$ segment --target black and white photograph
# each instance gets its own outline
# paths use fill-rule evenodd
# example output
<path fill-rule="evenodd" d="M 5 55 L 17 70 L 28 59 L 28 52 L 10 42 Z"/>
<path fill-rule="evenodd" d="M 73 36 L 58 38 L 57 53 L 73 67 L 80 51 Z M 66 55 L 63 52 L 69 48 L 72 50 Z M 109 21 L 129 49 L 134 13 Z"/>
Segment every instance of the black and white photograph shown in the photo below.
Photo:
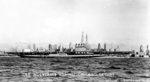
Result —
<path fill-rule="evenodd" d="M 0 82 L 150 82 L 150 0 L 0 0 Z"/>

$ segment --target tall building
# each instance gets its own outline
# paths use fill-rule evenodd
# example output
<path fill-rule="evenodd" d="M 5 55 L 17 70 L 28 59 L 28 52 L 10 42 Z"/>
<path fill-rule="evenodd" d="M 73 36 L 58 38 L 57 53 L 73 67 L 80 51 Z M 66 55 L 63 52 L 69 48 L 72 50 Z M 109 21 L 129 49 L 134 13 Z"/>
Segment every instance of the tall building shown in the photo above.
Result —
<path fill-rule="evenodd" d="M 29 45 L 26 47 L 29 49 L 31 49 L 31 46 Z"/>
<path fill-rule="evenodd" d="M 58 48 L 59 52 L 61 48 L 61 45 L 59 45 Z"/>
<path fill-rule="evenodd" d="M 146 55 L 149 55 L 149 46 L 147 44 Z"/>
<path fill-rule="evenodd" d="M 109 49 L 109 52 L 111 52 L 111 49 Z"/>
<path fill-rule="evenodd" d="M 119 46 L 116 46 L 118 47 L 114 49 L 115 53 L 118 49 L 119 52 Z"/>
<path fill-rule="evenodd" d="M 53 47 L 54 50 L 57 50 L 57 46 L 56 43 Z"/>
<path fill-rule="evenodd" d="M 33 44 L 33 50 L 36 51 L 36 46 L 37 45 Z"/>
<path fill-rule="evenodd" d="M 48 46 L 48 50 L 51 51 L 52 49 L 52 45 L 50 43 Z"/>
<path fill-rule="evenodd" d="M 98 45 L 98 48 L 97 48 L 99 52 L 101 48 L 100 42 Z"/>
<path fill-rule="evenodd" d="M 111 53 L 112 49 L 112 43 L 111 46 L 109 50 Z"/>
<path fill-rule="evenodd" d="M 106 51 L 107 50 L 106 45 L 106 43 L 104 43 L 104 50 Z"/>
<path fill-rule="evenodd" d="M 71 43 L 70 41 L 69 45 L 69 49 L 71 49 L 72 48 Z"/>
<path fill-rule="evenodd" d="M 143 52 L 143 47 L 144 46 L 140 45 L 140 52 Z"/>
<path fill-rule="evenodd" d="M 115 47 L 114 52 L 116 52 L 117 51 Z"/>
<path fill-rule="evenodd" d="M 61 45 L 60 45 L 58 49 L 59 49 L 59 52 L 63 52 L 64 47 Z"/>

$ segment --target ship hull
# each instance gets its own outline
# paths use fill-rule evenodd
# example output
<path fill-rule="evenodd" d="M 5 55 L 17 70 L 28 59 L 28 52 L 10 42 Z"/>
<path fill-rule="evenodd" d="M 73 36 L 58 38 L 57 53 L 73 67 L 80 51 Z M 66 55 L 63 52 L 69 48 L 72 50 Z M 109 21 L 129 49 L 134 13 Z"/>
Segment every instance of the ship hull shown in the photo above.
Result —
<path fill-rule="evenodd" d="M 20 55 L 20 57 L 25 58 L 86 58 L 99 57 L 103 57 L 100 55 Z"/>

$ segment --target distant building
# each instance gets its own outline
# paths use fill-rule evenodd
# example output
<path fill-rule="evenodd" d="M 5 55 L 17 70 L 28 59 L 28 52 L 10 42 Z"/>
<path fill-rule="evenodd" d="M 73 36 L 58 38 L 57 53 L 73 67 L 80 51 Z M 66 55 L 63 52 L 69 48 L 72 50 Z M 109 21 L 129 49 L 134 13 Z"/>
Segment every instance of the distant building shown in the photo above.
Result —
<path fill-rule="evenodd" d="M 109 49 L 109 52 L 111 52 L 111 49 Z"/>
<path fill-rule="evenodd" d="M 86 33 L 86 44 L 88 44 L 88 35 Z"/>
<path fill-rule="evenodd" d="M 118 47 L 114 49 L 114 52 L 119 51 L 119 46 L 116 46 Z"/>
<path fill-rule="evenodd" d="M 36 46 L 37 45 L 33 44 L 33 50 L 36 51 Z"/>
<path fill-rule="evenodd" d="M 71 49 L 72 48 L 71 41 L 69 44 L 69 49 Z"/>
<path fill-rule="evenodd" d="M 115 52 L 118 50 L 114 49 L 114 53 Z"/>
<path fill-rule="evenodd" d="M 52 45 L 50 43 L 48 46 L 48 50 L 51 51 L 52 49 Z"/>
<path fill-rule="evenodd" d="M 104 43 L 104 50 L 107 51 L 106 43 Z"/>
<path fill-rule="evenodd" d="M 143 46 L 141 44 L 140 48 L 140 52 L 143 52 Z"/>
<path fill-rule="evenodd" d="M 146 55 L 149 55 L 149 46 L 147 44 Z"/>
<path fill-rule="evenodd" d="M 98 45 L 97 51 L 100 51 L 101 47 L 100 42 Z"/>
<path fill-rule="evenodd" d="M 112 43 L 111 45 L 111 49 L 110 47 L 109 52 L 113 51 L 112 50 Z"/>
<path fill-rule="evenodd" d="M 31 45 L 28 45 L 27 48 L 31 50 Z"/>
<path fill-rule="evenodd" d="M 23 49 L 22 52 L 31 52 L 31 49 Z"/>
<path fill-rule="evenodd" d="M 57 45 L 55 45 L 57 44 L 53 45 L 53 49 L 56 50 L 57 50 Z"/>
<path fill-rule="evenodd" d="M 38 49 L 39 52 L 45 52 L 46 50 L 45 49 L 41 47 L 41 48 Z"/>
<path fill-rule="evenodd" d="M 142 57 L 145 55 L 143 48 L 143 45 L 140 45 L 140 49 L 139 56 Z"/>
<path fill-rule="evenodd" d="M 97 50 L 94 50 L 94 52 L 102 52 L 106 51 L 106 44 L 104 44 L 104 48 L 101 48 L 101 46 L 99 42 L 98 45 Z"/>

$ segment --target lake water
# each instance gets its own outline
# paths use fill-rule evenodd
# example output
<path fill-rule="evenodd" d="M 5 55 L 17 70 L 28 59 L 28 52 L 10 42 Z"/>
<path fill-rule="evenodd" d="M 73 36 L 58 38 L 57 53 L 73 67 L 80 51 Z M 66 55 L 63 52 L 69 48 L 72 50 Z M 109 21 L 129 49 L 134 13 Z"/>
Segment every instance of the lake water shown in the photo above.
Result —
<path fill-rule="evenodd" d="M 150 82 L 150 58 L 83 58 L 85 59 L 79 58 L 29 58 L 11 57 L 0 57 L 0 82 Z"/>

